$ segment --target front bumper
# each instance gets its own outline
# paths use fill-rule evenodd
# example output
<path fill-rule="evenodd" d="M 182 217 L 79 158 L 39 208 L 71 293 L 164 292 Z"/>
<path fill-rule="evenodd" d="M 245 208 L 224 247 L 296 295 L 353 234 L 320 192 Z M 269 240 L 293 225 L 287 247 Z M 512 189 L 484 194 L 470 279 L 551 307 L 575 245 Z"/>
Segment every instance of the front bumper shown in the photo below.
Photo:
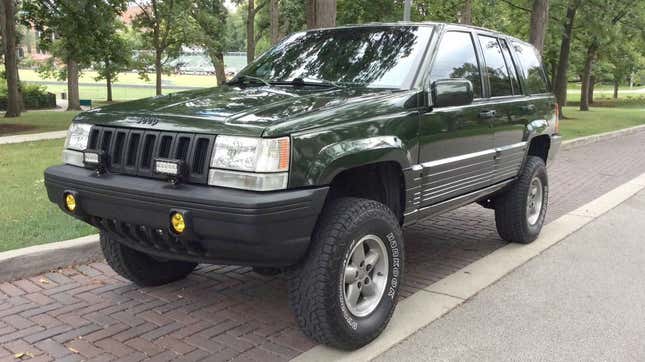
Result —
<path fill-rule="evenodd" d="M 549 149 L 547 163 L 547 167 L 550 167 L 556 159 L 558 154 L 559 153 L 562 141 L 562 137 L 559 135 L 552 135 Z"/>
<path fill-rule="evenodd" d="M 50 200 L 60 206 L 63 211 L 100 229 L 119 241 L 133 248 L 159 257 L 205 263 L 263 266 L 287 266 L 297 263 L 305 254 L 328 191 L 328 187 L 262 193 L 188 184 L 174 186 L 165 181 L 113 174 L 97 175 L 95 171 L 73 166 L 63 165 L 48 168 L 45 172 L 45 183 Z M 169 229 L 170 213 L 177 210 L 184 214 L 187 224 L 187 230 L 179 236 Z M 65 193 L 73 193 L 77 200 L 77 209 L 70 213 L 64 206 Z"/>

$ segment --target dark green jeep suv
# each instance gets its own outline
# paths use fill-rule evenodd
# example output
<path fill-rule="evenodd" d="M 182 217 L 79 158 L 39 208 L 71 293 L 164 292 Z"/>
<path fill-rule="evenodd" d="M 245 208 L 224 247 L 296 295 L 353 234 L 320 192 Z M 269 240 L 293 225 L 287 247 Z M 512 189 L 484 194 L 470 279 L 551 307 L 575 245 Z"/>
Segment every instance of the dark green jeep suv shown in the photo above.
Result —
<path fill-rule="evenodd" d="M 308 31 L 290 35 L 220 87 L 151 98 L 95 109 L 78 115 L 71 126 L 63 154 L 64 164 L 46 169 L 45 178 L 49 198 L 69 214 L 99 228 L 105 259 L 120 275 L 142 286 L 160 285 L 185 277 L 200 263 L 250 265 L 259 273 L 287 272 L 290 303 L 304 332 L 318 342 L 350 350 L 367 344 L 381 333 L 392 316 L 404 275 L 405 255 L 402 227 L 424 218 L 474 202 L 495 210 L 497 228 L 502 239 L 526 244 L 536 239 L 545 219 L 548 196 L 547 168 L 559 149 L 557 109 L 538 53 L 531 45 L 502 34 L 479 28 L 433 23 L 374 24 Z"/>

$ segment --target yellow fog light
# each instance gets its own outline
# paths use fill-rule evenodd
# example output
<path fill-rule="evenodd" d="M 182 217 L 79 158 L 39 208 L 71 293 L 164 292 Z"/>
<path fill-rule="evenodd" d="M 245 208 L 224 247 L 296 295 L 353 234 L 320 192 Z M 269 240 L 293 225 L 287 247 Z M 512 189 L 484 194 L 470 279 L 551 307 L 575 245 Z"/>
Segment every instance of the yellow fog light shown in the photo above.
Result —
<path fill-rule="evenodd" d="M 72 212 L 76 210 L 77 204 L 75 197 L 71 194 L 67 194 L 65 197 L 65 205 L 67 209 L 68 210 Z"/>
<path fill-rule="evenodd" d="M 180 213 L 176 212 L 171 215 L 171 224 L 172 228 L 176 233 L 180 234 L 184 231 L 186 227 L 186 222 L 185 224 L 184 216 Z"/>

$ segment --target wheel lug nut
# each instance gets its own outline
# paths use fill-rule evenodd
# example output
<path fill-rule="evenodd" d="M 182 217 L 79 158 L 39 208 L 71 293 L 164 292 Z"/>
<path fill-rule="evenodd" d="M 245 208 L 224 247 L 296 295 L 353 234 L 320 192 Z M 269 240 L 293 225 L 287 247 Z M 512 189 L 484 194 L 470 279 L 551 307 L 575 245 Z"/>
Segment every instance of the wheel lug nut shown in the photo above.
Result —
<path fill-rule="evenodd" d="M 366 277 L 364 280 L 364 284 L 366 285 L 369 284 L 369 278 Z"/>
<path fill-rule="evenodd" d="M 370 264 L 369 263 L 366 267 L 366 270 L 369 271 L 372 269 L 372 265 Z"/>
<path fill-rule="evenodd" d="M 358 288 L 360 289 L 362 286 L 361 282 L 358 282 L 357 285 Z"/>

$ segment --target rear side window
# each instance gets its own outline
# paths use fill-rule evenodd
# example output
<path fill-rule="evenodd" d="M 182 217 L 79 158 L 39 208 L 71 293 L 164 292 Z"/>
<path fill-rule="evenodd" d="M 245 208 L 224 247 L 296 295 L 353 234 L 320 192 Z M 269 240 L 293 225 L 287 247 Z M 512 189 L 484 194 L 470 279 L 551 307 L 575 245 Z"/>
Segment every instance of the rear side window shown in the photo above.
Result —
<path fill-rule="evenodd" d="M 529 94 L 534 94 L 545 93 L 549 91 L 546 75 L 537 52 L 533 47 L 524 44 L 513 42 L 513 48 L 520 61 L 526 81 L 527 90 Z"/>
<path fill-rule="evenodd" d="M 469 80 L 473 84 L 474 98 L 481 98 L 481 78 L 479 69 L 479 65 L 471 33 L 452 31 L 444 34 L 439 47 L 431 73 L 431 81 L 444 79 L 457 78 L 461 78 Z"/>
<path fill-rule="evenodd" d="M 502 52 L 508 68 L 511 81 L 513 88 L 513 93 L 517 95 L 518 94 L 522 94 L 521 89 L 519 83 L 519 76 L 517 73 L 517 69 L 520 68 L 516 66 L 511 56 L 510 50 L 507 43 L 505 39 L 499 39 L 499 42 L 502 47 Z"/>
<path fill-rule="evenodd" d="M 508 70 L 501 48 L 496 38 L 482 35 L 478 36 L 481 45 L 487 73 L 490 85 L 492 97 L 512 95 L 513 92 Z"/>

